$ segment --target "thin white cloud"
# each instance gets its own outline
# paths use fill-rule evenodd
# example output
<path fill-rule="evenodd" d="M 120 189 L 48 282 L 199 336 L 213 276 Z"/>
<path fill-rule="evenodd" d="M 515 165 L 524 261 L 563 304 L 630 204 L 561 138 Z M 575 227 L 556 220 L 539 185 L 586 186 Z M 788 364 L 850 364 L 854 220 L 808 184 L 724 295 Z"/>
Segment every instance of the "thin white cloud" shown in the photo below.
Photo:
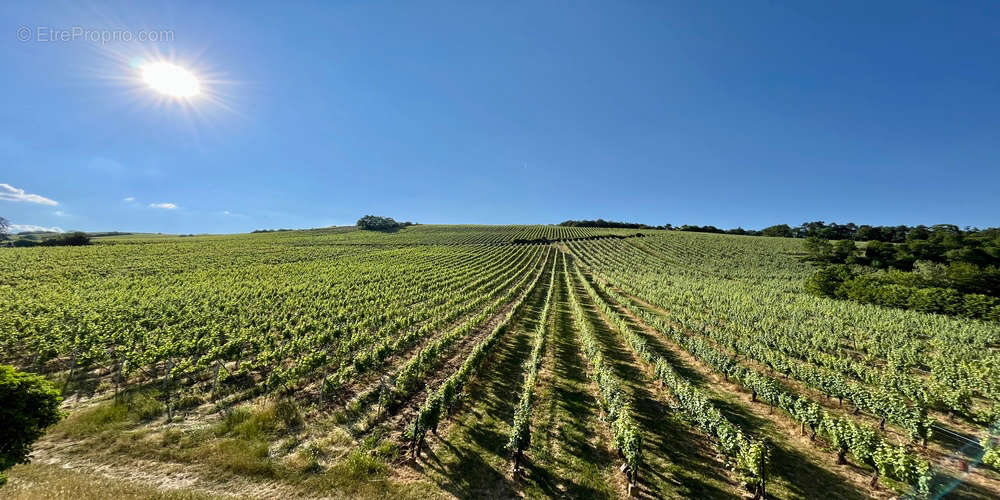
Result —
<path fill-rule="evenodd" d="M 136 199 L 135 197 L 129 196 L 130 197 L 126 197 L 121 201 L 128 203 L 134 202 Z"/>
<path fill-rule="evenodd" d="M 176 204 L 172 203 L 151 203 L 149 206 L 152 208 L 171 210 L 178 208 Z"/>
<path fill-rule="evenodd" d="M 15 233 L 26 232 L 55 232 L 60 233 L 65 232 L 62 228 L 56 227 L 46 227 L 37 225 L 25 224 L 11 224 L 10 227 L 11 232 Z"/>
<path fill-rule="evenodd" d="M 0 200 L 5 200 L 9 201 L 37 203 L 45 205 L 56 206 L 60 203 L 48 198 L 35 194 L 26 193 L 23 189 L 19 189 L 4 183 L 0 183 Z"/>
<path fill-rule="evenodd" d="M 62 217 L 70 216 L 69 215 L 69 214 L 63 211 L 58 210 L 52 213 L 57 216 Z"/>

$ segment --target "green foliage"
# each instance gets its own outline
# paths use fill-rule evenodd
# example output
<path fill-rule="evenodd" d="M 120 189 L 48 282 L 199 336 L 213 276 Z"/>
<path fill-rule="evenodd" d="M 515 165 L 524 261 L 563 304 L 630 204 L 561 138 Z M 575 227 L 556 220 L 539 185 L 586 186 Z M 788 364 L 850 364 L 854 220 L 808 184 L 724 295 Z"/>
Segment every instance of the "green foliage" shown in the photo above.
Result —
<path fill-rule="evenodd" d="M 40 244 L 43 246 L 82 246 L 90 244 L 90 238 L 86 233 L 80 232 L 74 232 L 70 233 L 62 234 L 44 239 Z"/>
<path fill-rule="evenodd" d="M 820 296 L 834 298 L 844 298 L 848 292 L 842 289 L 845 283 L 855 276 L 848 266 L 840 265 L 831 265 L 818 270 L 806 280 L 804 287 L 807 292 Z"/>
<path fill-rule="evenodd" d="M 44 429 L 56 423 L 61 417 L 59 406 L 61 399 L 57 390 L 42 377 L 18 371 L 8 365 L 0 365 L 0 433 L 0 486 L 6 481 L 5 471 L 16 464 L 28 463 L 33 443 L 42 436 Z"/>
<path fill-rule="evenodd" d="M 608 228 L 643 229 L 650 229 L 653 227 L 643 224 L 626 222 L 608 221 L 601 219 L 594 220 L 569 220 L 559 223 L 558 226 L 569 227 L 585 227 Z"/>
<path fill-rule="evenodd" d="M 794 236 L 792 229 L 788 224 L 778 224 L 780 225 L 775 225 L 765 228 L 761 231 L 763 236 L 778 237 L 783 237 L 790 238 Z"/>
<path fill-rule="evenodd" d="M 912 310 L 990 320 L 995 318 L 994 310 L 1000 305 L 1000 268 L 992 264 L 1000 261 L 991 260 L 990 252 L 1000 256 L 1000 250 L 971 237 L 958 243 L 959 234 L 947 229 L 940 229 L 932 233 L 928 232 L 930 239 L 911 238 L 903 245 L 870 240 L 860 256 L 851 240 L 838 241 L 835 245 L 819 237 L 808 237 L 804 243 L 806 259 L 818 264 L 856 264 L 884 270 L 876 273 L 868 272 L 856 277 L 848 268 L 827 265 L 805 280 L 804 288 L 809 292 L 821 296 L 853 300 L 858 302 Z M 942 259 L 946 261 L 918 260 L 922 258 Z"/>
<path fill-rule="evenodd" d="M 986 436 L 981 441 L 981 445 L 984 451 L 984 453 L 981 459 L 982 463 L 991 466 L 996 469 L 1000 470 L 1000 443 L 996 437 L 992 436 Z"/>
<path fill-rule="evenodd" d="M 393 219 L 388 217 L 383 217 L 371 215 L 366 215 L 357 221 L 357 227 L 362 230 L 379 231 L 391 231 L 396 230 L 404 226 Z"/>
<path fill-rule="evenodd" d="M 910 286 L 884 282 L 887 281 L 902 281 L 898 278 L 885 279 L 883 274 L 868 274 L 852 277 L 850 270 L 842 266 L 830 266 L 817 271 L 806 280 L 804 287 L 806 291 L 821 296 L 842 299 L 847 299 L 861 303 L 932 313 L 962 316 L 972 318 L 997 321 L 997 311 L 1000 306 L 1000 299 L 978 294 L 969 294 L 963 295 L 954 289 L 948 288 Z"/>
<path fill-rule="evenodd" d="M 809 237 L 804 241 L 803 246 L 807 254 L 807 260 L 818 262 L 825 262 L 829 263 L 833 262 L 833 246 L 828 240 L 815 237 Z"/>

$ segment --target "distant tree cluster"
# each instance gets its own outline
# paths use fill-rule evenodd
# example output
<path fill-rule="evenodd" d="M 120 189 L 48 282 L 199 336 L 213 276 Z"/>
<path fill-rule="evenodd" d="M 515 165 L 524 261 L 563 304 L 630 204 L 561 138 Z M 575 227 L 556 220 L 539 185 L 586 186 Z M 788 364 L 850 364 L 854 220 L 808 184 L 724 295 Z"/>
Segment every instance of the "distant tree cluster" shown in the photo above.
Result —
<path fill-rule="evenodd" d="M 982 230 L 975 228 L 967 228 L 963 231 L 958 226 L 950 224 L 941 224 L 930 226 L 921 225 L 913 226 L 900 225 L 896 226 L 875 226 L 867 225 L 827 223 L 823 221 L 805 222 L 799 226 L 793 227 L 786 224 L 781 224 L 768 227 L 760 231 L 760 235 L 799 238 L 816 238 L 828 240 L 878 241 L 889 243 L 902 243 L 916 239 L 928 239 L 933 233 L 952 234 L 970 234 L 990 231 L 990 229 Z"/>
<path fill-rule="evenodd" d="M 924 234 L 933 231 L 940 226 L 875 226 L 867 225 L 827 223 L 820 221 L 807 222 L 795 227 L 785 224 L 773 225 L 760 230 L 737 228 L 725 229 L 710 225 L 687 225 L 675 226 L 669 223 L 657 226 L 639 223 L 598 220 L 568 220 L 558 224 L 561 226 L 642 229 L 654 229 L 723 234 L 796 238 L 805 238 L 814 237 L 827 240 L 839 240 L 848 239 L 858 241 L 879 241 L 897 243 L 905 242 L 910 233 Z M 939 225 L 957 230 L 957 225 Z"/>
<path fill-rule="evenodd" d="M 90 244 L 90 237 L 87 233 L 81 232 L 73 232 L 71 233 L 51 233 L 53 236 L 47 236 L 40 239 L 40 235 L 32 235 L 15 239 L 7 243 L 9 246 L 18 247 L 51 246 L 81 246 Z"/>
<path fill-rule="evenodd" d="M 686 225 L 676 227 L 671 224 L 660 225 L 658 226 L 630 222 L 608 221 L 601 219 L 594 220 L 569 220 L 559 223 L 558 226 L 576 227 L 611 228 L 636 229 L 675 230 L 679 231 L 698 232 L 725 234 L 750 235 L 761 235 L 760 231 L 747 230 L 740 228 L 725 230 L 709 225 L 704 226 Z"/>
<path fill-rule="evenodd" d="M 362 230 L 381 231 L 394 231 L 406 227 L 414 225 L 414 223 L 408 221 L 400 223 L 392 218 L 372 215 L 366 215 L 357 221 L 357 227 Z"/>
<path fill-rule="evenodd" d="M 654 229 L 656 227 L 638 223 L 623 222 L 615 221 L 606 221 L 602 219 L 598 219 L 594 220 L 569 220 L 559 223 L 558 226 L 573 227 L 608 228 L 642 229 Z"/>
<path fill-rule="evenodd" d="M 703 226 L 691 225 L 684 225 L 677 227 L 675 227 L 670 224 L 667 224 L 662 228 L 670 230 L 675 230 L 689 232 L 697 232 L 721 234 L 727 234 L 744 235 L 757 236 L 761 235 L 761 231 L 751 230 L 747 230 L 740 227 L 726 230 L 710 225 Z"/>
<path fill-rule="evenodd" d="M 44 239 L 41 243 L 42 246 L 81 246 L 90 244 L 90 236 L 83 232 L 75 232 L 62 234 Z"/>
<path fill-rule="evenodd" d="M 918 227 L 908 229 L 903 242 L 894 243 L 872 240 L 859 249 L 852 240 L 841 240 L 833 244 L 817 236 L 809 236 L 805 241 L 806 259 L 824 266 L 806 281 L 806 290 L 818 295 L 894 307 L 1000 321 L 1000 229 L 975 230 L 963 231 L 952 225 L 939 225 L 928 228 Z"/>
<path fill-rule="evenodd" d="M 828 223 L 821 221 L 806 222 L 798 226 L 792 226 L 788 224 L 777 224 L 758 230 L 741 228 L 725 229 L 710 225 L 700 226 L 687 224 L 679 226 L 668 224 L 657 226 L 638 223 L 598 220 L 568 220 L 558 224 L 562 226 L 673 230 L 690 232 L 795 238 L 816 238 L 827 240 L 879 241 L 889 243 L 903 243 L 912 239 L 926 239 L 930 234 L 941 231 L 962 233 L 966 234 L 987 231 L 974 228 L 967 228 L 963 231 L 954 225 L 944 224 L 929 226 L 920 225 L 916 226 L 875 226 L 867 225 Z"/>

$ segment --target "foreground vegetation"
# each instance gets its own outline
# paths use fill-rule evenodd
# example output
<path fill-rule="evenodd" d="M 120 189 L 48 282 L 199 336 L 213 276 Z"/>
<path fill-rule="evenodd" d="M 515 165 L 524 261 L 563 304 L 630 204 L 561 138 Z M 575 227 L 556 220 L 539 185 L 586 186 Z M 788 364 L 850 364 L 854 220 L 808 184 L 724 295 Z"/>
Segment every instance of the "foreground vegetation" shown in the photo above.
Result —
<path fill-rule="evenodd" d="M 812 270 L 802 239 L 749 237 L 647 229 L 574 226 L 416 226 L 373 231 L 348 228 L 180 238 L 105 237 L 83 247 L 13 248 L 0 253 L 0 360 L 47 377 L 61 392 L 68 415 L 38 443 L 35 464 L 13 468 L 4 494 L 40 497 L 63 486 L 77 497 L 95 496 L 110 480 L 126 496 L 437 496 L 562 496 L 600 498 L 634 495 L 711 498 L 888 497 L 899 495 L 987 498 L 1000 496 L 999 451 L 992 433 L 1000 418 L 1000 332 L 992 322 L 829 299 L 805 293 Z M 169 482 L 181 470 L 189 481 Z"/>

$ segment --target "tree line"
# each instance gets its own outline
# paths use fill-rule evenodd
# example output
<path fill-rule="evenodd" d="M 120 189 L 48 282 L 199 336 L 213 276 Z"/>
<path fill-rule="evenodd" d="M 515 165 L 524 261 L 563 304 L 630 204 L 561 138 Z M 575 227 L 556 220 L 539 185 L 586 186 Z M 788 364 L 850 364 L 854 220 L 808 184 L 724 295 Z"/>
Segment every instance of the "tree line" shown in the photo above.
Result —
<path fill-rule="evenodd" d="M 645 224 L 625 222 L 615 221 L 606 221 L 602 219 L 594 220 L 569 220 L 559 223 L 558 226 L 571 227 L 609 228 L 640 229 L 662 229 L 662 227 L 656 226 L 650 226 Z"/>
<path fill-rule="evenodd" d="M 558 226 L 578 227 L 645 229 L 653 229 L 740 235 L 797 238 L 816 238 L 827 240 L 879 241 L 889 243 L 903 243 L 914 239 L 921 240 L 929 239 L 932 234 L 961 234 L 966 235 L 975 233 L 996 234 L 997 228 L 981 229 L 968 227 L 963 230 L 956 225 L 949 224 L 906 226 L 907 225 L 887 226 L 859 225 L 854 223 L 840 224 L 821 221 L 805 222 L 797 226 L 786 224 L 772 225 L 759 230 L 741 228 L 724 229 L 711 225 L 700 226 L 685 224 L 677 227 L 670 223 L 657 226 L 630 222 L 608 221 L 601 219 L 594 220 L 569 220 L 559 223 Z"/>

